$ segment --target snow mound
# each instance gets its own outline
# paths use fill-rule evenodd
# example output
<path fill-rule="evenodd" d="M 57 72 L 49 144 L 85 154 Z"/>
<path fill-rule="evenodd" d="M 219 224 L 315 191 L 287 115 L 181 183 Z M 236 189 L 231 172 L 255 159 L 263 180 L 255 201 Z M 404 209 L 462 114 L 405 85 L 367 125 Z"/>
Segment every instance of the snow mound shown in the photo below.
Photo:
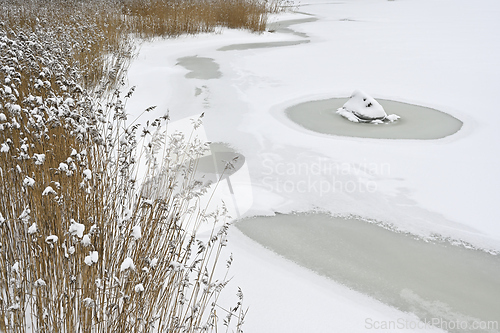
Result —
<path fill-rule="evenodd" d="M 360 90 L 355 90 L 351 95 L 348 101 L 344 104 L 342 108 L 337 109 L 337 113 L 352 122 L 358 122 L 378 124 L 382 123 L 384 121 L 393 122 L 400 118 L 398 115 L 387 115 L 383 107 L 372 97 Z"/>

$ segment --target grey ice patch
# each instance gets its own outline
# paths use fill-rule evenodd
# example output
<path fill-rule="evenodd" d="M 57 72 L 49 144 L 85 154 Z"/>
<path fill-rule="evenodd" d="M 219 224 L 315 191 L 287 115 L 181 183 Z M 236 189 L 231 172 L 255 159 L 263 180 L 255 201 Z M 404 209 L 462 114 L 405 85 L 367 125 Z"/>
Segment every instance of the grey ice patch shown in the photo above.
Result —
<path fill-rule="evenodd" d="M 194 56 L 188 56 L 177 59 L 177 65 L 180 65 L 189 70 L 190 72 L 185 75 L 186 78 L 192 78 L 205 80 L 221 78 L 222 74 L 219 70 L 219 65 L 211 58 L 202 57 Z"/>
<path fill-rule="evenodd" d="M 424 241 L 412 235 L 388 230 L 374 223 L 370 223 L 356 218 L 337 217 L 320 213 L 299 213 L 297 214 L 280 214 L 270 217 L 247 218 L 236 222 L 236 227 L 249 237 L 278 254 L 318 273 L 406 312 L 412 312 L 422 319 L 441 318 L 446 321 L 478 319 L 484 321 L 500 321 L 500 259 L 498 255 L 493 255 L 477 250 L 473 250 L 443 242 Z"/>
<path fill-rule="evenodd" d="M 387 139 L 414 139 L 425 140 L 440 139 L 458 132 L 463 127 L 463 122 L 456 118 L 446 113 L 431 108 L 383 99 L 378 100 L 388 114 L 394 113 L 402 117 L 398 121 L 378 124 L 366 123 L 358 123 L 350 121 L 335 112 L 347 102 L 347 98 L 330 98 L 332 99 L 316 100 L 302 103 L 288 107 L 285 111 L 286 116 L 295 123 L 309 130 L 320 133 L 334 135 L 352 137 Z"/>
<path fill-rule="evenodd" d="M 245 162 L 245 157 L 224 143 L 210 143 L 210 153 L 207 154 L 198 158 L 195 178 L 201 180 L 208 181 L 215 183 L 220 180 L 228 178 L 242 167 Z"/>
<path fill-rule="evenodd" d="M 308 40 L 300 40 L 296 41 L 288 41 L 268 42 L 254 43 L 234 44 L 225 46 L 216 50 L 219 51 L 243 50 L 265 48 L 271 48 L 278 47 L 291 46 L 303 44 L 311 42 Z"/>
<path fill-rule="evenodd" d="M 209 108 L 210 106 L 210 90 L 207 85 L 203 85 L 203 86 L 195 88 L 195 92 L 194 94 L 198 99 L 202 99 L 202 101 L 201 102 L 204 108 Z"/>
<path fill-rule="evenodd" d="M 314 22 L 318 20 L 316 17 L 310 17 L 310 18 L 291 20 L 284 21 L 272 23 L 268 24 L 268 31 L 288 34 L 292 34 L 299 37 L 304 38 L 303 40 L 289 41 L 267 42 L 254 43 L 234 44 L 225 46 L 216 50 L 220 51 L 243 50 L 269 48 L 279 47 L 292 46 L 309 43 L 311 41 L 308 39 L 304 39 L 309 37 L 306 33 L 298 32 L 290 28 L 290 26 L 298 24 Z"/>
<path fill-rule="evenodd" d="M 274 32 L 284 33 L 291 34 L 304 38 L 308 38 L 309 37 L 306 33 L 298 32 L 290 28 L 290 26 L 298 24 L 309 23 L 314 22 L 318 20 L 319 19 L 315 17 L 311 17 L 309 18 L 301 19 L 289 20 L 278 22 L 268 24 L 268 30 Z"/>

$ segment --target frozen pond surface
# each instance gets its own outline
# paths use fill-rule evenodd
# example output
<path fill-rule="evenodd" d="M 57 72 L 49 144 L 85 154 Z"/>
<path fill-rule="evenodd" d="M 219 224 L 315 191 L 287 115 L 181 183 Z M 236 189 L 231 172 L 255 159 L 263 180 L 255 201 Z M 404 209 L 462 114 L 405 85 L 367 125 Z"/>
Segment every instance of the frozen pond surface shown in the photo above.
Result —
<path fill-rule="evenodd" d="M 375 224 L 355 219 L 348 219 L 317 213 L 306 214 L 281 214 L 271 217 L 258 217 L 243 219 L 236 223 L 237 228 L 254 240 L 277 253 L 303 266 L 406 312 L 413 312 L 422 319 L 442 318 L 449 321 L 493 320 L 500 321 L 500 257 L 482 252 L 442 243 L 433 243 L 415 239 L 413 236 L 387 230 Z"/>
<path fill-rule="evenodd" d="M 315 17 L 311 17 L 309 18 L 301 19 L 289 20 L 268 24 L 268 29 L 270 32 L 291 34 L 305 39 L 302 40 L 288 41 L 266 42 L 251 43 L 233 44 L 221 47 L 216 50 L 220 51 L 247 50 L 254 49 L 269 48 L 291 46 L 309 43 L 310 41 L 308 35 L 304 33 L 296 31 L 290 28 L 290 26 L 298 24 L 309 23 L 319 20 Z"/>
<path fill-rule="evenodd" d="M 308 43 L 311 41 L 307 40 L 300 40 L 298 41 L 288 41 L 270 42 L 252 43 L 238 44 L 234 44 L 222 47 L 218 49 L 218 51 L 247 50 L 251 49 L 268 48 L 279 47 L 290 46 Z"/>
<path fill-rule="evenodd" d="M 318 21 L 318 18 L 314 16 L 309 16 L 311 17 L 306 18 L 290 20 L 286 20 L 278 22 L 270 23 L 267 25 L 270 32 L 283 33 L 290 34 L 301 37 L 306 38 L 310 37 L 305 33 L 296 31 L 290 28 L 290 26 L 299 24 L 310 23 Z M 310 15 L 306 13 L 302 13 L 300 14 Z"/>
<path fill-rule="evenodd" d="M 238 153 L 233 149 L 222 143 L 212 143 L 210 146 L 210 153 L 207 155 L 199 158 L 197 162 L 196 177 L 211 181 L 214 183 L 220 180 L 228 178 L 229 176 L 233 174 L 241 168 L 245 162 L 244 156 Z"/>
<path fill-rule="evenodd" d="M 431 108 L 383 99 L 377 99 L 388 114 L 398 114 L 401 118 L 393 123 L 376 124 L 362 123 L 354 123 L 335 113 L 337 109 L 343 106 L 348 98 L 333 98 L 306 102 L 289 107 L 285 111 L 286 115 L 294 122 L 307 129 L 320 133 L 343 136 L 368 138 L 391 139 L 417 139 L 426 140 L 443 138 L 458 132 L 464 123 L 450 115 Z"/>
<path fill-rule="evenodd" d="M 182 66 L 191 71 L 184 76 L 187 78 L 193 78 L 205 80 L 221 78 L 222 74 L 219 70 L 219 64 L 215 63 L 213 59 L 204 57 L 192 56 L 178 58 L 178 62 L 177 64 Z"/>

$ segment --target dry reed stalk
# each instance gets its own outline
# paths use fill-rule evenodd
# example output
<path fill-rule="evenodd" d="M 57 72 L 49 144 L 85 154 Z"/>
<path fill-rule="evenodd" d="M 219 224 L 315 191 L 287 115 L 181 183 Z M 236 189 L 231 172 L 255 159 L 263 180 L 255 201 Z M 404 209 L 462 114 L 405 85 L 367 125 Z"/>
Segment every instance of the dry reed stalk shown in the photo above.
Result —
<path fill-rule="evenodd" d="M 226 277 L 215 275 L 226 241 L 227 225 L 224 210 L 208 214 L 199 205 L 199 198 L 206 193 L 207 187 L 194 179 L 197 158 L 207 149 L 203 143 L 186 141 L 181 134 L 165 135 L 166 116 L 152 123 L 149 129 L 144 129 L 145 157 L 149 164 L 147 176 L 150 181 L 162 180 L 152 191 L 149 187 L 136 188 L 135 173 L 138 126 L 127 126 L 125 108 L 129 94 L 122 98 L 118 92 L 110 94 L 119 84 L 133 53 L 132 34 L 147 38 L 213 31 L 219 26 L 263 31 L 267 7 L 254 0 L 168 1 L 150 0 L 146 3 L 136 0 L 83 2 L 79 1 L 32 1 L 8 0 L 1 4 L 0 22 L 0 332 L 52 331 L 57 332 L 140 332 L 155 331 L 192 332 L 217 330 L 221 309 L 216 308 L 218 296 L 227 283 Z M 231 318 L 236 318 L 236 330 L 240 332 L 243 315 L 240 291 L 237 306 L 225 313 L 225 324 L 229 330 Z M 197 238 L 196 230 L 203 223 L 211 223 L 214 227 L 206 240 Z"/>

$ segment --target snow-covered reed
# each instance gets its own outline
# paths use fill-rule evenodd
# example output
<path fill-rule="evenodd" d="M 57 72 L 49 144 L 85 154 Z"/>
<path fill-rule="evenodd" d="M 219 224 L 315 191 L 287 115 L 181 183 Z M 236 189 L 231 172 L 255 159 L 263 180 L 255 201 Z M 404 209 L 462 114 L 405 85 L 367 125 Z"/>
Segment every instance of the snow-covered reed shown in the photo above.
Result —
<path fill-rule="evenodd" d="M 174 36 L 186 33 L 214 32 L 217 27 L 240 28 L 248 29 L 255 32 L 260 32 L 265 29 L 268 13 L 270 8 L 266 1 L 256 0 L 150 0 L 145 1 L 131 0 L 124 0 L 123 5 L 124 20 L 128 30 L 143 37 L 148 38 L 159 36 Z"/>
<path fill-rule="evenodd" d="M 240 332 L 245 313 L 242 307 L 242 293 L 238 289 L 236 305 L 228 310 L 221 309 L 216 301 L 227 283 L 226 270 L 233 260 L 222 257 L 229 225 L 224 207 L 214 212 L 207 212 L 198 202 L 210 188 L 194 179 L 197 158 L 207 150 L 207 144 L 168 131 L 168 114 L 142 128 L 126 122 L 126 103 L 133 91 L 123 96 L 117 88 L 133 52 L 131 33 L 151 37 L 136 23 L 152 13 L 134 11 L 135 1 L 64 1 L 64 7 L 57 1 L 27 1 L 4 1 L 0 18 L 0 332 L 204 332 L 220 330 L 219 324 Z M 177 2 L 149 1 L 147 5 L 196 6 L 204 3 L 210 8 L 249 5 L 253 2 Z M 136 180 L 138 160 L 145 162 L 144 183 L 158 186 L 138 186 Z M 229 10 L 212 24 L 240 27 L 226 17 L 238 17 Z M 213 226 L 207 236 L 200 238 L 196 231 L 203 223 Z M 186 23 L 196 19 L 185 16 Z M 193 124 L 199 127 L 201 119 Z"/>

